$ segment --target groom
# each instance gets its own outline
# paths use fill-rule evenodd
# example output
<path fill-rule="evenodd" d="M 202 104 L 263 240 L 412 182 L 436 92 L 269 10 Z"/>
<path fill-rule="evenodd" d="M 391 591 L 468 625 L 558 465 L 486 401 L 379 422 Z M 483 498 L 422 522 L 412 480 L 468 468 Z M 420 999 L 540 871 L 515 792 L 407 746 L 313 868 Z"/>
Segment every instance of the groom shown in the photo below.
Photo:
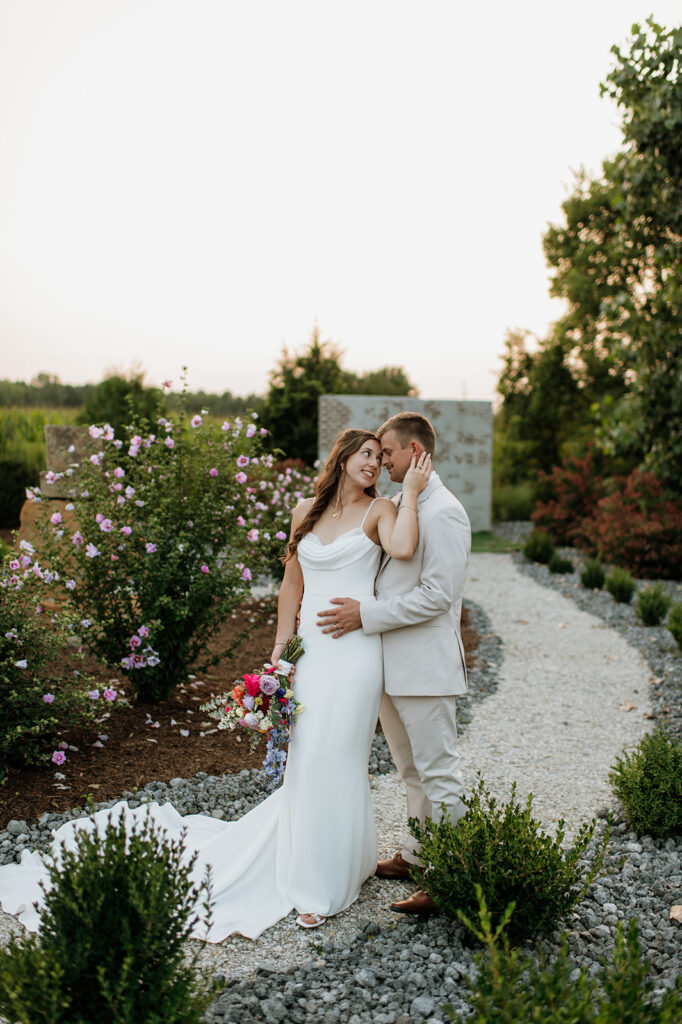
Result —
<path fill-rule="evenodd" d="M 440 819 L 442 803 L 453 824 L 465 813 L 463 776 L 456 744 L 456 695 L 467 691 L 467 678 L 460 628 L 462 594 L 470 555 L 471 535 L 469 520 L 463 507 L 433 471 L 429 482 L 418 498 L 419 544 L 411 561 L 401 561 L 384 557 L 375 581 L 375 597 L 361 602 L 348 598 L 332 599 L 333 608 L 320 612 L 318 624 L 336 637 L 360 628 L 367 634 L 382 633 L 385 689 L 379 720 L 398 770 L 407 787 L 407 817 Z M 430 421 L 418 413 L 402 412 L 388 419 L 377 432 L 382 445 L 382 463 L 393 481 L 402 482 L 413 458 L 427 452 L 434 454 L 436 436 Z M 411 835 L 392 859 L 378 863 L 376 874 L 382 878 L 409 879 L 411 866 L 420 864 L 418 843 Z M 391 907 L 405 913 L 434 913 L 438 907 L 422 889 Z"/>

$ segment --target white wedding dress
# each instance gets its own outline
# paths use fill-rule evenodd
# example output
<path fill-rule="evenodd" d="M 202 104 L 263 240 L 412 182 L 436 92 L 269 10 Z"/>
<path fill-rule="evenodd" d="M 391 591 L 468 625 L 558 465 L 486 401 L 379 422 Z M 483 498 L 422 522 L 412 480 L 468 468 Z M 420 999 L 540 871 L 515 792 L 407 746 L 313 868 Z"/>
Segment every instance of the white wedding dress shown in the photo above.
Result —
<path fill-rule="evenodd" d="M 74 831 L 104 826 L 111 815 L 123 815 L 130 824 L 150 815 L 174 839 L 186 828 L 185 848 L 198 853 L 194 876 L 199 882 L 210 864 L 213 889 L 213 924 L 208 936 L 201 921 L 195 927 L 195 935 L 216 943 L 235 931 L 254 939 L 295 908 L 299 913 L 337 914 L 354 902 L 364 881 L 376 871 L 377 846 L 367 767 L 382 691 L 382 656 L 380 635 L 366 636 L 360 629 L 334 641 L 316 625 L 316 612 L 329 606 L 330 597 L 371 597 L 382 551 L 360 526 L 326 545 L 309 532 L 299 544 L 298 555 L 305 581 L 299 631 L 305 651 L 296 668 L 295 693 L 305 708 L 296 719 L 282 786 L 237 822 L 227 822 L 201 815 L 180 816 L 169 802 L 130 809 L 125 802 L 68 823 L 55 831 L 53 849 L 62 843 L 73 844 Z M 39 882 L 48 880 L 41 854 L 24 850 L 21 863 L 0 867 L 0 903 L 5 912 L 16 915 L 29 930 L 39 930 L 39 916 L 32 904 L 43 897 Z"/>

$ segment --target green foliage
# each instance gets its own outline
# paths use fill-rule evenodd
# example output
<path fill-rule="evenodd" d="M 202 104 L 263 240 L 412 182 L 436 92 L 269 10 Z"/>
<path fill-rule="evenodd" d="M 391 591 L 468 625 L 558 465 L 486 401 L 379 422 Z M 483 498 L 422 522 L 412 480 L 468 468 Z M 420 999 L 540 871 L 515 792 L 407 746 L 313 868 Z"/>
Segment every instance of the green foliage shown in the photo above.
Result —
<path fill-rule="evenodd" d="M 493 484 L 493 521 L 526 521 L 530 519 L 535 503 L 535 487 L 530 481 L 513 484 Z"/>
<path fill-rule="evenodd" d="M 588 589 L 602 589 L 605 583 L 606 577 L 600 558 L 594 558 L 587 560 L 580 574 L 580 579 L 583 586 Z"/>
<path fill-rule="evenodd" d="M 548 472 L 559 463 L 566 452 L 566 446 L 583 432 L 582 425 L 589 417 L 589 401 L 578 386 L 561 345 L 548 342 L 535 351 L 528 351 L 527 344 L 529 336 L 527 332 L 508 332 L 505 343 L 504 365 L 496 388 L 503 401 L 496 417 L 494 460 L 494 474 L 498 484 L 515 483 L 535 478 L 540 471 Z"/>
<path fill-rule="evenodd" d="M 523 548 L 523 554 L 528 559 L 543 564 L 548 564 L 555 553 L 555 545 L 553 539 L 546 533 L 540 530 L 535 529 L 529 536 Z"/>
<path fill-rule="evenodd" d="M 665 617 L 670 607 L 672 600 L 659 584 L 655 584 L 646 587 L 637 594 L 636 612 L 641 621 L 648 626 L 657 626 Z"/>
<path fill-rule="evenodd" d="M 656 837 L 665 837 L 682 831 L 682 743 L 662 730 L 650 735 L 645 735 L 634 750 L 617 759 L 609 775 L 609 780 L 614 791 L 622 803 L 626 820 L 639 833 L 647 833 Z"/>
<path fill-rule="evenodd" d="M 479 777 L 479 783 L 467 801 L 468 812 L 453 826 L 443 806 L 443 817 L 437 823 L 429 819 L 422 825 L 417 819 L 410 819 L 410 829 L 421 845 L 420 856 L 426 868 L 419 883 L 436 902 L 443 913 L 455 919 L 461 910 L 466 914 L 474 914 L 478 905 L 476 885 L 482 888 L 495 927 L 502 921 L 509 903 L 515 901 L 516 910 L 508 927 L 513 941 L 522 941 L 539 933 L 550 931 L 581 899 L 592 881 L 601 874 L 609 830 L 593 856 L 591 865 L 585 872 L 581 864 L 594 833 L 595 822 L 582 825 L 573 846 L 563 847 L 564 822 L 560 820 L 555 838 L 540 830 L 539 824 L 532 816 L 532 794 L 523 808 L 515 799 L 516 783 L 512 787 L 511 797 L 507 804 L 498 804 Z"/>
<path fill-rule="evenodd" d="M 318 398 L 325 394 L 363 394 L 374 393 L 397 394 L 417 394 L 401 368 L 388 367 L 359 376 L 341 368 L 342 353 L 337 346 L 320 340 L 319 328 L 314 328 L 308 346 L 301 353 L 292 353 L 285 348 L 279 362 L 270 375 L 270 386 L 260 413 L 271 431 L 272 445 L 289 457 L 299 459 L 311 467 L 317 459 L 318 443 Z"/>
<path fill-rule="evenodd" d="M 680 650 L 682 650 L 682 602 L 675 602 L 671 607 L 668 618 L 667 627 L 670 632 L 673 636 Z"/>
<path fill-rule="evenodd" d="M 0 574 L 0 708 L 0 782 L 4 778 L 8 765 L 45 764 L 70 727 L 91 723 L 95 704 L 88 696 L 89 681 L 74 668 L 79 659 L 68 632 L 58 619 L 49 619 L 47 614 L 38 612 L 43 581 L 37 573 L 43 573 L 39 566 L 35 570 L 30 545 L 26 545 L 18 556 L 10 555 Z M 48 572 L 46 582 L 52 581 Z"/>
<path fill-rule="evenodd" d="M 71 499 L 78 530 L 59 519 L 49 506 L 39 523 L 44 554 L 51 568 L 58 571 L 64 594 L 80 620 L 90 620 L 82 640 L 99 658 L 129 675 L 141 700 L 163 700 L 194 669 L 202 670 L 232 652 L 234 647 L 207 658 L 207 646 L 228 615 L 250 594 L 250 581 L 266 567 L 267 549 L 258 524 L 265 508 L 253 485 L 260 471 L 272 465 L 272 456 L 260 456 L 260 434 L 255 424 L 236 420 L 222 429 L 195 416 L 190 425 L 159 419 L 158 434 L 127 429 L 123 439 L 116 439 L 111 428 L 91 428 L 103 446 L 95 464 L 83 466 Z"/>
<path fill-rule="evenodd" d="M 520 545 L 516 542 L 510 541 L 491 532 L 487 531 L 477 531 L 472 534 L 471 545 L 471 549 L 472 553 L 505 553 L 519 550 Z"/>
<path fill-rule="evenodd" d="M 573 562 L 569 559 L 561 556 L 555 552 L 552 556 L 548 564 L 549 571 L 555 574 L 574 573 L 574 567 Z"/>
<path fill-rule="evenodd" d="M 654 984 L 647 978 L 649 966 L 642 956 L 636 920 L 630 920 L 625 936 L 620 921 L 617 927 L 616 942 L 611 961 L 603 960 L 600 975 L 591 978 L 583 968 L 574 979 L 575 962 L 571 959 L 565 935 L 553 964 L 542 954 L 538 963 L 511 946 L 503 930 L 513 914 L 513 905 L 498 926 L 494 926 L 480 887 L 477 892 L 479 903 L 476 923 L 465 917 L 465 923 L 486 950 L 476 955 L 477 976 L 467 982 L 474 1016 L 457 1017 L 451 1007 L 446 1007 L 452 1020 L 476 1024 L 519 1024 L 526 1021 L 547 1024 L 678 1024 L 682 1018 L 682 983 L 666 993 L 660 1003 L 653 998 Z"/>
<path fill-rule="evenodd" d="M 606 580 L 605 585 L 607 590 L 617 603 L 629 604 L 636 590 L 636 585 L 629 572 L 621 568 L 614 568 Z"/>
<path fill-rule="evenodd" d="M 111 375 L 96 385 L 78 416 L 77 421 L 85 425 L 95 424 L 100 425 L 108 424 L 119 434 L 129 423 L 143 421 L 154 424 L 165 411 L 165 400 L 160 389 L 145 386 L 143 374 L 137 374 L 128 378 L 118 375 Z"/>
<path fill-rule="evenodd" d="M 53 861 L 49 870 L 52 886 L 46 894 L 39 935 L 12 941 L 0 953 L 0 1012 L 18 1024 L 99 1024 L 105 1020 L 123 1024 L 198 1024 L 212 996 L 207 977 L 196 976 L 196 955 L 186 958 L 185 947 L 201 905 L 209 915 L 210 886 L 207 880 L 195 886 L 190 879 L 196 856 L 184 864 L 182 841 L 170 841 L 148 821 L 127 833 L 123 820 L 108 823 L 104 833 L 79 831 L 74 849 L 64 851 L 59 864 Z"/>

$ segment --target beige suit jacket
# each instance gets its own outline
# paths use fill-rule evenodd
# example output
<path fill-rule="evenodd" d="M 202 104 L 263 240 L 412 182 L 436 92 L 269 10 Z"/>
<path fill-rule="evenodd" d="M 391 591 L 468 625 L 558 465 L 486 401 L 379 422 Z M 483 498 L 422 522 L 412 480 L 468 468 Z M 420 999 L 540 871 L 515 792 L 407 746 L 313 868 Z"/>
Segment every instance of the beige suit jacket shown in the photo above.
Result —
<path fill-rule="evenodd" d="M 384 557 L 375 581 L 375 597 L 361 602 L 360 611 L 364 633 L 382 633 L 385 691 L 392 696 L 440 696 L 460 694 L 467 691 L 466 667 L 460 629 L 462 598 L 471 549 L 471 531 L 468 517 L 462 505 L 434 472 L 418 500 L 419 542 L 412 559 L 405 561 Z"/>

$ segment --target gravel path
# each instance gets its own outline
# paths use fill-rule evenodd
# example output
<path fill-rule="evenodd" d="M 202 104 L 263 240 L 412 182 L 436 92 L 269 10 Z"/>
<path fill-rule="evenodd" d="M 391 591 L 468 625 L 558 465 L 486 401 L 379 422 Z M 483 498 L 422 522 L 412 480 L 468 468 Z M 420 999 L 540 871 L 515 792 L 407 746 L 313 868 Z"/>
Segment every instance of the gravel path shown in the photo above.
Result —
<path fill-rule="evenodd" d="M 512 779 L 517 781 L 517 795 L 524 799 L 532 791 L 534 814 L 547 827 L 565 817 L 568 836 L 612 799 L 607 779 L 610 766 L 622 749 L 634 746 L 647 729 L 649 668 L 641 654 L 594 616 L 578 609 L 573 602 L 519 573 L 510 555 L 474 554 L 464 596 L 483 606 L 490 617 L 493 631 L 503 639 L 504 655 L 496 695 L 479 706 L 461 745 L 471 784 L 478 769 L 496 796 L 508 798 Z"/>

